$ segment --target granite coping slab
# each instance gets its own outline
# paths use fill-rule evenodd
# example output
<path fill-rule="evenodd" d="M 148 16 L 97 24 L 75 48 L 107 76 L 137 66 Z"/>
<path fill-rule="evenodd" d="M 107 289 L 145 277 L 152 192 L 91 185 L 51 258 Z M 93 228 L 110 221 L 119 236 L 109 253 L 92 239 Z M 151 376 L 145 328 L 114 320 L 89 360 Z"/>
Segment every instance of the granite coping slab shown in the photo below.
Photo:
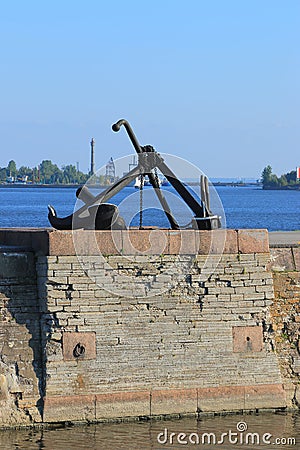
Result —
<path fill-rule="evenodd" d="M 222 229 L 209 231 L 195 230 L 176 230 L 152 228 L 142 229 L 132 229 L 119 231 L 99 230 L 82 230 L 70 231 L 66 230 L 60 231 L 49 228 L 1 228 L 0 233 L 0 246 L 4 248 L 13 247 L 30 249 L 38 255 L 100 255 L 138 255 L 145 256 L 153 254 L 162 255 L 221 254 L 269 253 L 269 244 L 268 231 L 264 229 L 257 229 L 253 230 L 243 229 L 238 230 Z"/>

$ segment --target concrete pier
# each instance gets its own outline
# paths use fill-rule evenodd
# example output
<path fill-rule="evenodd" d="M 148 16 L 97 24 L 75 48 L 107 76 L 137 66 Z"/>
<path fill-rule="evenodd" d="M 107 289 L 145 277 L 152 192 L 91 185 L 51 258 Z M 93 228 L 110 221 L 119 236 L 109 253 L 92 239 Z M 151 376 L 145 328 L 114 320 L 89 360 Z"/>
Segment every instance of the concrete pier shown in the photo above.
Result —
<path fill-rule="evenodd" d="M 299 338 L 294 324 L 298 322 L 295 303 L 299 296 L 299 246 L 295 243 L 283 248 L 269 247 L 269 236 L 266 230 L 173 231 L 169 230 L 84 231 L 72 232 L 47 229 L 1 229 L 0 237 L 0 427 L 71 421 L 97 421 L 141 417 L 264 409 L 297 408 L 300 365 L 297 347 L 293 342 Z M 293 354 L 293 376 L 289 375 L 289 357 Z M 282 289 L 277 277 L 285 275 L 287 283 Z M 282 305 L 286 306 L 284 314 L 287 320 L 280 320 Z M 287 321 L 290 334 L 286 338 Z"/>

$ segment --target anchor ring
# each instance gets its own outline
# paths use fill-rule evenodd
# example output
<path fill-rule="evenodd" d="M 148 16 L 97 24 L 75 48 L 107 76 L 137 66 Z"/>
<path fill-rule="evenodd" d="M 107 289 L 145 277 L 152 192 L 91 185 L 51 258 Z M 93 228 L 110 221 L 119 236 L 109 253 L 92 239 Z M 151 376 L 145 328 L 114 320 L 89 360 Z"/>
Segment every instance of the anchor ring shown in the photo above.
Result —
<path fill-rule="evenodd" d="M 83 345 L 79 342 L 74 348 L 73 352 L 73 356 L 76 358 L 83 357 L 85 353 L 85 349 L 84 345 Z"/>

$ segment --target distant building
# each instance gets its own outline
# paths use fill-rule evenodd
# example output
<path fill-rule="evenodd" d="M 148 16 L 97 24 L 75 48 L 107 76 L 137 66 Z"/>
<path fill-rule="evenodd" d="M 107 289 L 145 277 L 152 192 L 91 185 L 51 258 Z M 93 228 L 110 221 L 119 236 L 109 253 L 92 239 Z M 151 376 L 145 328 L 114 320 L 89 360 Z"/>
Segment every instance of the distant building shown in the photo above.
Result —
<path fill-rule="evenodd" d="M 94 138 L 92 138 L 90 143 L 91 147 L 91 162 L 90 175 L 94 175 L 95 173 L 95 142 Z"/>
<path fill-rule="evenodd" d="M 115 166 L 112 156 L 106 165 L 106 169 L 105 180 L 106 184 L 110 184 L 114 183 L 116 176 L 115 170 Z"/>
<path fill-rule="evenodd" d="M 28 176 L 26 175 L 25 175 L 18 177 L 10 176 L 6 178 L 6 183 L 11 184 L 27 184 L 28 182 Z"/>

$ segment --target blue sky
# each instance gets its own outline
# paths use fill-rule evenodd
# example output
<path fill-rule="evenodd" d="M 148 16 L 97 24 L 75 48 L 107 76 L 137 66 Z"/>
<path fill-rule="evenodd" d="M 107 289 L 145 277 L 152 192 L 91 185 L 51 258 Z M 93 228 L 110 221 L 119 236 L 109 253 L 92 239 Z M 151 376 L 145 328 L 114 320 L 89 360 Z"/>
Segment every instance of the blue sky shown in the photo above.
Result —
<path fill-rule="evenodd" d="M 111 157 L 122 157 L 133 151 L 124 130 L 116 135 L 110 125 L 123 116 L 130 122 L 142 144 L 151 144 L 159 151 L 180 156 L 195 164 L 210 177 L 259 177 L 264 166 L 270 164 L 278 174 L 294 169 L 300 162 L 299 148 L 300 64 L 300 0 L 154 0 L 150 2 L 133 0 L 122 1 L 70 0 L 11 0 L 0 3 L 0 28 L 1 50 L 0 166 L 6 166 L 11 158 L 19 165 L 35 166 L 44 159 L 50 159 L 60 165 L 79 162 L 80 170 L 87 171 L 89 167 L 89 143 L 92 136 L 96 141 L 96 165 L 99 169 Z"/>

